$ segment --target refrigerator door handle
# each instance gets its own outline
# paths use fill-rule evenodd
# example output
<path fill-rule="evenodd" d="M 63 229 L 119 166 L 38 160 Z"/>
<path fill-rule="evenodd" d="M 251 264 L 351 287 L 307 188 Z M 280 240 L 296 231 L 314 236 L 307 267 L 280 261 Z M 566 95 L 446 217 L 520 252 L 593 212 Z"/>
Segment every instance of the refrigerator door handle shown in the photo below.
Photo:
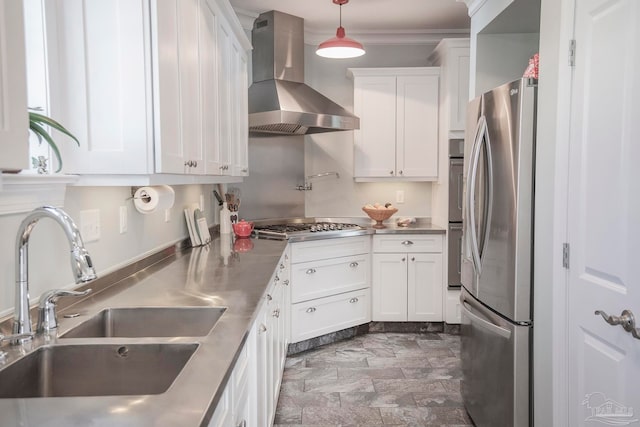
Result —
<path fill-rule="evenodd" d="M 469 180 L 467 195 L 467 200 L 466 207 L 469 220 L 471 251 L 471 257 L 474 268 L 477 275 L 481 275 L 481 267 L 477 233 L 475 211 L 474 207 L 475 201 L 475 191 L 478 168 L 480 148 L 481 148 L 483 136 L 485 132 L 486 124 L 486 118 L 482 115 L 478 121 L 472 148 L 468 174 Z"/>
<path fill-rule="evenodd" d="M 488 244 L 492 213 L 493 202 L 494 180 L 494 174 L 491 150 L 491 143 L 489 135 L 488 126 L 485 119 L 485 122 L 483 128 L 484 135 L 483 136 L 482 141 L 486 148 L 487 176 L 488 183 L 485 207 L 485 221 L 482 238 L 482 248 L 479 248 L 479 253 L 480 259 L 484 253 Z"/>
<path fill-rule="evenodd" d="M 490 332 L 498 335 L 508 340 L 511 338 L 511 331 L 500 326 L 491 321 L 488 317 L 482 315 L 482 314 L 479 310 L 475 310 L 473 306 L 466 300 L 461 297 L 461 308 L 465 315 L 469 317 L 476 325 Z"/>

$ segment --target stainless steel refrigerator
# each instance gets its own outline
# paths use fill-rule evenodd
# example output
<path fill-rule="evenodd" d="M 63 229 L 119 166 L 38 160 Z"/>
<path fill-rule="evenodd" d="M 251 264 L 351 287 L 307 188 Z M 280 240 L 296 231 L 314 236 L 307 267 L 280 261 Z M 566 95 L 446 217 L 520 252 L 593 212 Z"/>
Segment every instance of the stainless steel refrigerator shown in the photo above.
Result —
<path fill-rule="evenodd" d="M 464 172 L 464 205 L 463 251 L 461 279 L 463 287 L 461 295 L 462 315 L 461 335 L 462 393 L 467 410 L 477 427 L 513 426 L 519 427 L 532 425 L 531 383 L 532 317 L 532 277 L 535 125 L 536 91 L 535 82 L 528 79 L 520 79 L 494 89 L 471 101 L 468 107 L 465 141 Z"/>

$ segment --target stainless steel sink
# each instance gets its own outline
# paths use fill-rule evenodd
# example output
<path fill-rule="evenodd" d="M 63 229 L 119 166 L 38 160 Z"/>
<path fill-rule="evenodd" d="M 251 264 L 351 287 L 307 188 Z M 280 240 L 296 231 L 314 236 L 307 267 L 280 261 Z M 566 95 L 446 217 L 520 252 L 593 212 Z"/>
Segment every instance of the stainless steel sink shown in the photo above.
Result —
<path fill-rule="evenodd" d="M 114 308 L 104 310 L 61 336 L 61 338 L 129 337 L 194 337 L 207 335 L 227 308 L 220 307 L 138 307 L 136 308 Z"/>
<path fill-rule="evenodd" d="M 62 397 L 81 396 L 100 396 L 161 394 L 169 388 L 197 348 L 199 344 L 141 344 L 123 345 L 99 344 L 97 345 L 68 345 L 44 346 L 13 363 L 0 371 L 0 398 Z"/>

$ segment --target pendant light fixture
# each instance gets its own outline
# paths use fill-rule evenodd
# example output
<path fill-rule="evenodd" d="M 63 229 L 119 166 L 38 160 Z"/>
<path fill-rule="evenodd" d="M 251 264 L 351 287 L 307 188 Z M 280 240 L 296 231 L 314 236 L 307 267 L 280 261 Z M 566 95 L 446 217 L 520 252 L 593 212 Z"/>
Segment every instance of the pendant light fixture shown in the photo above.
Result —
<path fill-rule="evenodd" d="M 334 4 L 340 5 L 340 24 L 336 33 L 336 37 L 331 38 L 321 43 L 316 50 L 317 55 L 328 58 L 340 59 L 357 57 L 366 54 L 362 44 L 352 39 L 345 36 L 345 30 L 342 26 L 341 21 L 341 9 L 343 4 L 347 4 L 349 0 L 332 0 Z"/>

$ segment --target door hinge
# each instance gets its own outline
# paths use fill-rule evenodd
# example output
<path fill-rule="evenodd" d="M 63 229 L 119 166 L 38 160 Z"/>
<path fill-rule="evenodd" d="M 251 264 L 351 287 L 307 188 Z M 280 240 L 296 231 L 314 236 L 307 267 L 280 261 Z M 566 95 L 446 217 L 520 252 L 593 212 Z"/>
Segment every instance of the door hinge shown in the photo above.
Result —
<path fill-rule="evenodd" d="M 570 248 L 568 243 L 563 243 L 562 263 L 563 267 L 567 269 L 569 269 L 569 264 Z"/>
<path fill-rule="evenodd" d="M 569 56 L 568 60 L 569 66 L 574 67 L 575 65 L 576 44 L 576 39 L 571 39 L 569 45 Z"/>

